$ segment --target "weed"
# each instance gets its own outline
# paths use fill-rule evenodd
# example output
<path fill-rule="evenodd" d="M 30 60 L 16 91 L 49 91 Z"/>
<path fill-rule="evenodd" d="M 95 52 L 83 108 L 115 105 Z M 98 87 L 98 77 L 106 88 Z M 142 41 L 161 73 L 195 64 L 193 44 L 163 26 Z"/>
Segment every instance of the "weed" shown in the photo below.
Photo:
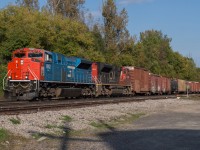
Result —
<path fill-rule="evenodd" d="M 130 114 L 123 116 L 118 117 L 113 119 L 110 119 L 110 120 L 106 122 L 102 121 L 98 122 L 91 122 L 90 125 L 96 128 L 101 129 L 113 128 L 122 124 L 125 124 L 130 123 L 136 120 L 142 116 L 146 114 L 143 113 L 140 113 L 136 114 Z"/>
<path fill-rule="evenodd" d="M 67 115 L 64 115 L 59 119 L 62 120 L 65 122 L 69 122 L 73 120 L 72 119 L 71 117 Z"/>
<path fill-rule="evenodd" d="M 21 124 L 21 120 L 13 118 L 12 118 L 10 119 L 9 119 L 12 123 L 13 124 Z"/>
<path fill-rule="evenodd" d="M 0 142 L 5 141 L 8 139 L 9 135 L 8 136 L 8 131 L 2 128 L 0 130 Z"/>
<path fill-rule="evenodd" d="M 50 129 L 54 128 L 58 128 L 58 126 L 54 125 L 53 125 L 48 124 L 44 127 Z"/>
<path fill-rule="evenodd" d="M 33 132 L 32 137 L 37 140 L 38 139 L 42 137 L 43 136 L 39 133 L 34 133 Z"/>
<path fill-rule="evenodd" d="M 105 124 L 98 122 L 91 122 L 90 125 L 94 127 L 99 129 L 103 129 L 107 128 L 108 122 L 106 126 Z M 110 126 L 111 126 L 110 122 L 109 125 Z"/>

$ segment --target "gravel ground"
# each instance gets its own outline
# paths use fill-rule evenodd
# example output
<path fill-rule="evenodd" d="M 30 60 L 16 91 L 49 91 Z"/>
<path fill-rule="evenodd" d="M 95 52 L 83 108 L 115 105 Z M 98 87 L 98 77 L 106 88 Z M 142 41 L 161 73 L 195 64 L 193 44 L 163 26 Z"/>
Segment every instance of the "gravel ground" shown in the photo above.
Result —
<path fill-rule="evenodd" d="M 29 138 L 32 133 L 47 133 L 49 134 L 62 131 L 61 129 L 57 128 L 46 127 L 47 125 L 54 126 L 62 126 L 65 124 L 61 118 L 66 115 L 71 117 L 73 121 L 70 121 L 68 125 L 70 129 L 77 130 L 91 129 L 93 128 L 89 123 L 100 120 L 106 121 L 111 119 L 129 114 L 143 113 L 147 115 L 157 112 L 161 112 L 166 110 L 170 108 L 171 109 L 175 108 L 179 106 L 188 105 L 198 103 L 197 101 L 193 101 L 178 99 L 166 99 L 164 100 L 150 100 L 143 102 L 139 102 L 125 103 L 115 104 L 103 105 L 92 107 L 78 108 L 65 110 L 40 112 L 31 114 L 12 115 L 6 116 L 0 116 L 0 128 L 4 128 L 8 130 L 16 135 L 18 135 Z M 20 120 L 20 124 L 14 124 L 9 120 L 13 118 Z"/>

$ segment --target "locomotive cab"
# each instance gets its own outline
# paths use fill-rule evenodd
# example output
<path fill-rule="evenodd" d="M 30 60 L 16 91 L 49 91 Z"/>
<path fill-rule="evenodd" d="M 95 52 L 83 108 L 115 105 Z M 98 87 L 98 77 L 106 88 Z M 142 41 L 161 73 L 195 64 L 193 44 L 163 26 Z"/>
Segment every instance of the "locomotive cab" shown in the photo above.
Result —
<path fill-rule="evenodd" d="M 39 89 L 39 81 L 44 79 L 44 51 L 45 50 L 26 48 L 22 49 L 18 49 L 13 52 L 12 61 L 8 63 L 8 72 L 5 78 L 4 79 L 4 86 L 5 96 L 7 99 L 7 96 L 12 97 L 16 99 L 32 99 L 36 97 Z"/>

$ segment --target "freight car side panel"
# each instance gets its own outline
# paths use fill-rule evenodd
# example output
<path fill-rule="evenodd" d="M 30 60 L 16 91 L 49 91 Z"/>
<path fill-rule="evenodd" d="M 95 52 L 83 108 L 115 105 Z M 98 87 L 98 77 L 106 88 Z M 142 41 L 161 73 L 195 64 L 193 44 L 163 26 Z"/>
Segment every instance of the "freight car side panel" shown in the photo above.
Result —
<path fill-rule="evenodd" d="M 141 87 L 141 91 L 146 91 L 144 92 L 149 91 L 150 87 L 149 86 L 149 81 L 150 83 L 149 79 L 150 81 L 149 77 L 150 79 L 149 72 L 150 71 L 145 70 L 141 70 L 141 78 L 142 82 Z"/>
<path fill-rule="evenodd" d="M 166 94 L 170 94 L 171 92 L 171 80 L 169 78 L 165 77 L 161 77 L 162 81 L 162 93 Z"/>
<path fill-rule="evenodd" d="M 162 85 L 162 81 L 161 76 L 153 74 L 149 75 L 151 76 L 151 92 L 154 94 L 160 94 L 163 92 L 161 91 Z"/>
<path fill-rule="evenodd" d="M 131 83 L 129 71 L 127 68 L 123 67 L 121 69 L 120 79 L 120 83 L 119 81 L 120 85 L 124 86 L 127 85 L 131 86 Z"/>
<path fill-rule="evenodd" d="M 178 79 L 178 92 L 181 93 L 185 93 L 186 91 L 186 81 L 184 80 Z"/>
<path fill-rule="evenodd" d="M 131 66 L 127 66 L 124 68 L 127 68 L 129 72 L 130 83 L 132 84 L 133 93 L 139 94 L 140 93 L 144 93 L 148 94 L 150 90 L 150 85 L 149 81 L 150 81 L 149 71 L 142 68 L 138 68 Z"/>

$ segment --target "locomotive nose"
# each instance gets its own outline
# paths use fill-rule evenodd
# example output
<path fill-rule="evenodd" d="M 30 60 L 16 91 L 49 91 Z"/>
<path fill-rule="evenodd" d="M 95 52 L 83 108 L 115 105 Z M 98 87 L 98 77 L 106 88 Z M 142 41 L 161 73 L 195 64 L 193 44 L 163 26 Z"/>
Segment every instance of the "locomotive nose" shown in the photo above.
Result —
<path fill-rule="evenodd" d="M 13 70 L 12 71 L 9 76 L 8 79 L 11 80 L 28 80 L 29 78 L 29 74 L 28 67 L 25 62 L 28 61 L 21 58 L 16 58 L 9 64 L 8 68 L 9 70 Z"/>

